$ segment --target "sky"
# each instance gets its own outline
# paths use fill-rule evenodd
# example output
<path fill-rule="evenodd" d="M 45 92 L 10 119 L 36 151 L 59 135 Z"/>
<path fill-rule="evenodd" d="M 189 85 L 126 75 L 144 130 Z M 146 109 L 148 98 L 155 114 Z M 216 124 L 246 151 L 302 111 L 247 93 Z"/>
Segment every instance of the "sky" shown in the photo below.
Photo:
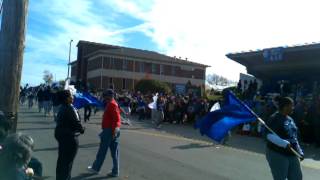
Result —
<path fill-rule="evenodd" d="M 246 73 L 246 68 L 225 57 L 228 53 L 315 42 L 320 41 L 320 26 L 318 20 L 320 13 L 318 9 L 320 2 L 305 0 L 301 1 L 293 0 L 209 0 L 53 0 L 29 0 L 29 7 L 22 79 L 23 84 L 27 83 L 35 85 L 43 82 L 43 72 L 48 69 L 54 76 L 54 80 L 66 79 L 69 48 L 69 41 L 73 39 L 71 46 L 71 61 L 76 60 L 77 50 L 76 46 L 79 40 L 83 40 L 135 48 L 155 51 L 172 56 L 187 58 L 192 61 L 212 66 L 207 69 L 207 74 L 215 73 L 236 81 L 239 77 L 240 72 Z"/>

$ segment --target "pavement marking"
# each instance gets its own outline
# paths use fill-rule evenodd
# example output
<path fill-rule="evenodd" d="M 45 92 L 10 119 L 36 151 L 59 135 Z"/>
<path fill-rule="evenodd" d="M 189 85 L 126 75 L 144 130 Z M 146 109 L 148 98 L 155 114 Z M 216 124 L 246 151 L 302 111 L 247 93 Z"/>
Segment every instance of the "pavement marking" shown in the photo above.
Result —
<path fill-rule="evenodd" d="M 193 143 L 197 143 L 205 145 L 212 145 L 216 147 L 217 149 L 222 148 L 232 150 L 234 151 L 256 156 L 265 157 L 265 155 L 263 154 L 258 153 L 250 151 L 239 149 L 232 147 L 225 146 L 201 140 L 197 140 L 184 137 L 175 135 L 171 135 L 167 134 L 168 135 L 157 133 L 149 132 L 134 130 L 125 129 L 127 130 L 122 130 L 125 131 L 130 132 L 138 134 L 146 135 L 151 136 L 165 138 L 175 140 L 184 141 Z M 302 161 L 301 164 L 303 167 L 310 168 L 317 170 L 320 170 L 320 162 L 315 162 L 318 164 L 312 164 L 305 162 L 307 161 Z"/>
<path fill-rule="evenodd" d="M 145 131 L 130 130 L 127 129 L 123 131 L 132 132 L 138 134 L 153 136 L 157 137 L 161 137 L 174 140 L 180 140 L 189 142 L 202 144 L 207 145 L 215 145 L 217 144 L 206 142 L 207 141 L 197 140 L 191 139 L 180 136 L 172 135 L 167 135 L 158 133 L 144 132 Z"/>

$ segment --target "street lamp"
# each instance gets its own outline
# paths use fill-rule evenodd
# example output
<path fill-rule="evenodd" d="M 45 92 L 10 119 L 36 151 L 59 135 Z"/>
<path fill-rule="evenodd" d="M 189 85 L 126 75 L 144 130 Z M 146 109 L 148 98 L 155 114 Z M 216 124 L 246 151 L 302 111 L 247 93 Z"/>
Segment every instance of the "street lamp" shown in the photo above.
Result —
<path fill-rule="evenodd" d="M 69 79 L 70 66 L 71 64 L 70 65 L 71 61 L 70 63 L 71 49 L 71 45 L 73 41 L 72 38 L 69 43 L 69 53 L 68 66 L 68 70 L 67 79 Z"/>

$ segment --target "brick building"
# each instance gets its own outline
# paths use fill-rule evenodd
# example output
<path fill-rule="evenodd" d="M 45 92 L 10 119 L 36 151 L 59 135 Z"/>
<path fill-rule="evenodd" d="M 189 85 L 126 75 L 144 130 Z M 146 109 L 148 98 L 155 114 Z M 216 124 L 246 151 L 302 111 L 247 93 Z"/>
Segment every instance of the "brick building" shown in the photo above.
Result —
<path fill-rule="evenodd" d="M 188 81 L 193 85 L 204 88 L 206 69 L 209 66 L 173 57 L 171 57 L 155 52 L 130 48 L 110 45 L 83 41 L 79 41 L 78 46 L 77 44 L 78 50 L 77 61 L 71 62 L 71 81 L 81 81 L 93 88 L 99 90 L 108 88 L 111 84 L 117 90 L 134 90 L 135 84 L 141 79 L 153 79 L 165 82 L 172 86 L 173 90 L 179 89 L 183 88 Z"/>

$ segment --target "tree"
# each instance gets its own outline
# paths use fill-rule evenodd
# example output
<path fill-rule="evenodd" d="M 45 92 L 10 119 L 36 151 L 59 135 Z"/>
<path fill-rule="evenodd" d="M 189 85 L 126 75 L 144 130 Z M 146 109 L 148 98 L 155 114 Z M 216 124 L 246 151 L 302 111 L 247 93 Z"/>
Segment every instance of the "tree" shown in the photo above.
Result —
<path fill-rule="evenodd" d="M 50 71 L 46 70 L 42 73 L 44 73 L 43 78 L 43 79 L 47 85 L 50 85 L 53 81 L 53 75 Z"/>
<path fill-rule="evenodd" d="M 235 84 L 237 82 L 234 82 L 222 76 L 220 76 L 216 74 L 211 74 L 207 76 L 207 82 L 212 85 L 219 85 L 223 86 Z"/>
<path fill-rule="evenodd" d="M 142 79 L 136 84 L 135 89 L 137 91 L 139 91 L 143 93 L 143 94 L 150 93 L 157 93 L 155 92 L 162 93 L 166 93 L 166 94 L 171 92 L 171 89 L 168 84 L 156 80 Z"/>

